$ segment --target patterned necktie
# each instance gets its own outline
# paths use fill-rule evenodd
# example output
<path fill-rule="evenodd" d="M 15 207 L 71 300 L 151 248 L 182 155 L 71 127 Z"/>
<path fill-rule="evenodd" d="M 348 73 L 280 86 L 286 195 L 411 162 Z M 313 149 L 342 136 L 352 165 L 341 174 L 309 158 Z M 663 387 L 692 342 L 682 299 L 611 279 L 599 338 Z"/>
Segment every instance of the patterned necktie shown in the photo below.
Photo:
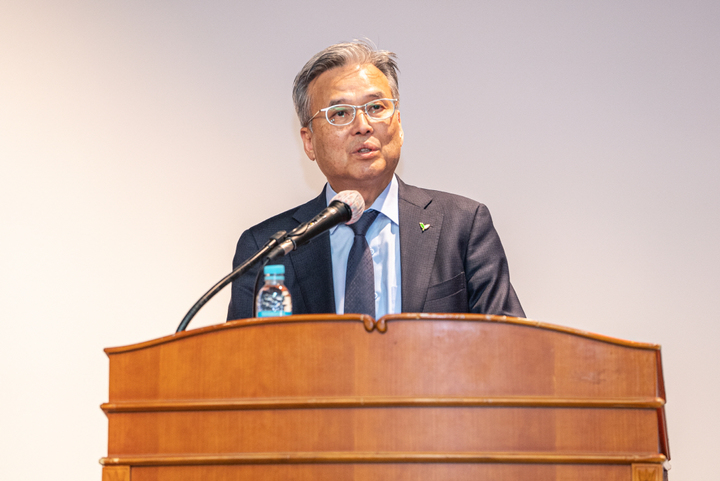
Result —
<path fill-rule="evenodd" d="M 344 314 L 352 313 L 367 314 L 374 318 L 375 314 L 375 291 L 373 262 L 369 246 L 365 236 L 368 229 L 380 212 L 375 210 L 369 210 L 364 213 L 356 223 L 348 225 L 355 233 L 353 244 L 350 251 L 347 264 L 345 294 Z"/>

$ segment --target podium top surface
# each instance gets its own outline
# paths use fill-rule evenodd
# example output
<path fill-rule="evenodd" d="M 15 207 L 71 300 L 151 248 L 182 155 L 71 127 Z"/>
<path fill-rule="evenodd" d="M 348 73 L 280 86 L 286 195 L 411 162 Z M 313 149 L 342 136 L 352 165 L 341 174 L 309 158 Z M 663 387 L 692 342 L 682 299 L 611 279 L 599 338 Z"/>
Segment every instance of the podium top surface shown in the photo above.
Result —
<path fill-rule="evenodd" d="M 117 354 L 164 344 L 191 337 L 220 331 L 245 328 L 266 325 L 290 325 L 298 323 L 362 323 L 368 333 L 375 331 L 381 333 L 387 332 L 389 323 L 394 323 L 400 321 L 459 321 L 483 323 L 497 323 L 527 327 L 570 335 L 616 345 L 640 349 L 660 351 L 661 346 L 656 344 L 625 340 L 572 328 L 525 318 L 478 314 L 459 314 L 412 313 L 388 315 L 376 320 L 366 315 L 351 314 L 345 315 L 322 314 L 312 315 L 297 315 L 282 317 L 241 319 L 173 334 L 159 338 L 130 345 L 105 348 L 106 355 Z"/>

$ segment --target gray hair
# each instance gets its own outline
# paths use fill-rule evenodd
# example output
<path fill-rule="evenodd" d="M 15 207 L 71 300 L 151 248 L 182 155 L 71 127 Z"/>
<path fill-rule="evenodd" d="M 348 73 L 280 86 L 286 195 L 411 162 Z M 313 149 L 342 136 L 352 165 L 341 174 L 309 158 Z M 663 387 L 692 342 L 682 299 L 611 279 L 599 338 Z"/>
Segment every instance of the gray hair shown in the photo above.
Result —
<path fill-rule="evenodd" d="M 312 116 L 310 109 L 310 97 L 308 91 L 309 86 L 312 81 L 323 73 L 334 68 L 349 65 L 360 64 L 358 65 L 370 64 L 374 66 L 386 76 L 394 98 L 399 99 L 396 55 L 392 52 L 377 49 L 368 42 L 356 40 L 352 42 L 335 44 L 318 53 L 309 60 L 295 78 L 293 89 L 293 99 L 297 115 L 303 128 L 308 125 Z"/>

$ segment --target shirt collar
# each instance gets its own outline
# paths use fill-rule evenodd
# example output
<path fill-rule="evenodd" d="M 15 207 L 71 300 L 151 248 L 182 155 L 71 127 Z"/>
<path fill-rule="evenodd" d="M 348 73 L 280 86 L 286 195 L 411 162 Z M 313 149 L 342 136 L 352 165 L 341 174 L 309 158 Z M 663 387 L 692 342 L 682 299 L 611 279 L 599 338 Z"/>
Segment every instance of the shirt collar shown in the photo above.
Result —
<path fill-rule="evenodd" d="M 395 174 L 393 175 L 392 180 L 374 202 L 370 208 L 378 211 L 390 219 L 394 224 L 399 225 L 399 209 L 398 182 Z M 337 194 L 332 188 L 329 183 L 326 183 L 325 193 L 326 195 L 326 203 L 328 206 L 332 198 Z M 331 234 L 339 226 L 335 226 L 330 231 Z"/>

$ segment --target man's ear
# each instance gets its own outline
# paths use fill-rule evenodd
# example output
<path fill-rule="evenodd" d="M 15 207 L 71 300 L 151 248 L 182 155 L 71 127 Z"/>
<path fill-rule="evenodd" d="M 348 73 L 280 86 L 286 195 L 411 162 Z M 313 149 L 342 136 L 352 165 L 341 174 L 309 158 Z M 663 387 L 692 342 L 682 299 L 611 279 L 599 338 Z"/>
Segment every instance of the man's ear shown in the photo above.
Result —
<path fill-rule="evenodd" d="M 401 123 L 400 113 L 399 111 L 397 112 L 398 118 L 398 122 L 400 131 L 399 134 L 401 146 L 404 140 L 404 132 Z"/>
<path fill-rule="evenodd" d="M 300 129 L 300 133 L 303 144 L 304 149 L 306 154 L 310 160 L 315 161 L 316 157 L 315 156 L 314 147 L 312 142 L 313 132 L 308 127 L 304 127 Z"/>

